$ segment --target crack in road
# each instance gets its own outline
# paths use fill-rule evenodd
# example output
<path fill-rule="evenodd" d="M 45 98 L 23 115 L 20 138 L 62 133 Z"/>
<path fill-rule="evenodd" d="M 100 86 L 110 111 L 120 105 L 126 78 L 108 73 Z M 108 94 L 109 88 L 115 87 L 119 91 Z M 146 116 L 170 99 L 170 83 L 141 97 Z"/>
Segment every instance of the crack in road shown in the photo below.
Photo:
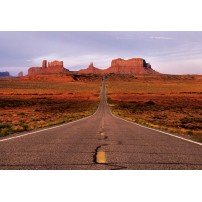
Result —
<path fill-rule="evenodd" d="M 126 169 L 127 167 L 119 165 L 112 163 L 107 163 L 107 158 L 105 150 L 102 149 L 102 147 L 107 146 L 109 146 L 109 144 L 102 144 L 98 146 L 97 146 L 94 153 L 93 158 L 93 163 L 96 164 L 103 165 L 111 167 L 114 167 L 110 170 L 115 170 Z M 108 137 L 109 136 L 105 135 L 104 128 L 104 121 L 102 117 L 101 121 L 100 128 L 98 131 L 99 136 L 98 140 L 99 140 L 102 141 L 100 140 L 108 141 Z M 117 142 L 116 144 L 118 145 L 122 145 L 123 144 L 122 141 L 115 141 L 113 142 Z M 110 142 L 112 142 L 114 141 L 112 139 Z"/>
<path fill-rule="evenodd" d="M 98 145 L 100 146 L 96 147 L 95 152 L 93 156 L 93 163 L 96 164 L 107 165 L 105 166 L 114 167 L 110 169 L 113 170 L 127 169 L 127 167 L 126 166 L 122 166 L 114 163 L 107 163 L 106 158 L 106 154 L 104 150 L 101 150 L 101 148 L 105 146 L 109 146 L 109 144 L 101 144 L 103 145 Z"/>
<path fill-rule="evenodd" d="M 100 152 L 99 149 L 100 151 L 101 147 L 106 146 L 108 146 L 108 144 L 101 144 L 103 145 L 98 145 L 100 146 L 96 147 L 95 152 L 93 156 L 93 162 L 96 164 L 107 164 L 103 162 L 104 163 L 100 163 L 99 159 L 98 158 L 98 152 Z M 105 158 L 106 158 L 106 157 L 105 156 Z"/>

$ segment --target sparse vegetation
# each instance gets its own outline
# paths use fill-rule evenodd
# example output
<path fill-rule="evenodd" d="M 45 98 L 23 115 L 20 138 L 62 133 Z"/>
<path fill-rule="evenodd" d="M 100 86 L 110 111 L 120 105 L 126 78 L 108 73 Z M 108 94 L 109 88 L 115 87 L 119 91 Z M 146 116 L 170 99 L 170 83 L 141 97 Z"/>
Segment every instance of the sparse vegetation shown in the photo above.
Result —
<path fill-rule="evenodd" d="M 96 109 L 98 105 L 101 81 L 99 79 L 91 81 L 63 82 L 47 82 L 35 81 L 12 79 L 0 79 L 0 136 L 5 136 L 14 133 L 32 130 L 39 128 L 51 126 L 68 122 L 91 115 Z"/>
<path fill-rule="evenodd" d="M 130 76 L 128 82 L 126 76 L 124 78 L 108 78 L 108 101 L 114 114 L 147 126 L 167 131 L 178 134 L 187 135 L 196 140 L 202 141 L 202 76 L 174 76 L 164 75 L 166 76 L 154 77 L 149 76 L 147 77 L 136 77 L 132 80 Z"/>

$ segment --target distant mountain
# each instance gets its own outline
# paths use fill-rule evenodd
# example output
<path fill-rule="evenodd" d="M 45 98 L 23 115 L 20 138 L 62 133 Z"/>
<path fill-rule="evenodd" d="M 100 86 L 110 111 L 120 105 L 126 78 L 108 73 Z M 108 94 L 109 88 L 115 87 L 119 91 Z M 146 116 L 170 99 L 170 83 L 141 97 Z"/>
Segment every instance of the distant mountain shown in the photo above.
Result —
<path fill-rule="evenodd" d="M 93 63 L 89 63 L 91 64 L 87 67 L 89 68 L 79 70 L 78 73 L 81 74 L 100 74 L 104 71 L 96 67 L 94 67 Z"/>
<path fill-rule="evenodd" d="M 56 60 L 51 62 L 47 62 L 47 60 L 43 60 L 42 62 L 42 66 L 40 67 L 30 67 L 28 70 L 28 76 L 44 75 L 57 74 L 63 74 L 68 73 L 68 70 L 64 68 L 63 63 L 63 61 L 58 61 Z"/>
<path fill-rule="evenodd" d="M 91 62 L 90 64 L 86 69 L 82 69 L 78 71 L 69 71 L 68 69 L 64 68 L 63 61 L 59 61 L 47 62 L 47 60 L 43 60 L 42 63 L 41 67 L 30 67 L 28 70 L 28 76 L 32 76 L 31 77 L 39 75 L 54 75 L 56 76 L 61 74 L 68 75 L 72 75 L 79 74 L 77 75 L 90 74 L 100 75 L 107 74 L 112 74 L 110 73 L 117 74 L 127 74 L 132 75 L 159 74 L 159 73 L 152 69 L 151 65 L 141 58 L 134 58 L 126 60 L 120 58 L 112 60 L 111 65 L 109 68 L 104 69 L 100 69 L 96 67 Z"/>
<path fill-rule="evenodd" d="M 7 72 L 0 72 L 0 77 L 10 77 L 10 73 L 6 71 Z"/>
<path fill-rule="evenodd" d="M 126 60 L 120 58 L 112 60 L 111 65 L 109 68 L 105 69 L 100 69 L 93 66 L 93 63 L 90 64 L 88 68 L 84 69 L 78 71 L 79 74 L 107 74 L 111 73 L 118 74 L 129 74 L 133 75 L 148 74 L 159 74 L 159 73 L 152 69 L 151 65 L 141 58 L 134 58 Z"/>
<path fill-rule="evenodd" d="M 105 70 L 105 73 L 125 74 L 134 74 L 132 75 L 141 74 L 155 74 L 159 73 L 157 72 L 150 67 L 152 66 L 143 59 L 141 58 L 134 58 L 126 60 L 119 58 L 117 59 L 112 60 L 111 65 L 112 66 Z"/>

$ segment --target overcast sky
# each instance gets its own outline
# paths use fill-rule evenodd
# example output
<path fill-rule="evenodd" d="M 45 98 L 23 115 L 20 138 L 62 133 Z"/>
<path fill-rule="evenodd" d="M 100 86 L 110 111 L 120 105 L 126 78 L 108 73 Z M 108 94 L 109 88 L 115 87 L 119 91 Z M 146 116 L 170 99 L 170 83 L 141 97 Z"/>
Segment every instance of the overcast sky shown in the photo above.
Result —
<path fill-rule="evenodd" d="M 95 67 L 104 68 L 109 67 L 112 59 L 119 58 L 128 59 L 134 57 L 141 57 L 151 64 L 154 69 L 162 73 L 175 74 L 202 74 L 202 32 L 0 32 L 0 71 L 9 71 L 12 75 L 16 75 L 20 70 L 27 74 L 27 69 L 31 66 L 40 66 L 42 59 L 53 60 L 63 60 L 65 67 L 71 70 L 77 70 L 81 68 L 86 68 L 90 62 L 94 62 Z"/>

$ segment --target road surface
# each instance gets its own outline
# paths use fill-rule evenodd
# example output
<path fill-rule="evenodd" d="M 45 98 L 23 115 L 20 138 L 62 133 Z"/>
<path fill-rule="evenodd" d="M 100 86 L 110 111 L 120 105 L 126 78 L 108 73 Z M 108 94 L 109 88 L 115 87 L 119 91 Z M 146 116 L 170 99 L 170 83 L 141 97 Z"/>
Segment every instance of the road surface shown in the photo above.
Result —
<path fill-rule="evenodd" d="M 100 98 L 100 103 L 98 108 L 94 115 L 77 121 L 43 130 L 33 132 L 14 135 L 0 139 L 0 169 L 202 169 L 202 144 L 183 139 L 138 125 L 121 119 L 112 115 L 106 102 L 105 81 L 103 83 Z"/>

